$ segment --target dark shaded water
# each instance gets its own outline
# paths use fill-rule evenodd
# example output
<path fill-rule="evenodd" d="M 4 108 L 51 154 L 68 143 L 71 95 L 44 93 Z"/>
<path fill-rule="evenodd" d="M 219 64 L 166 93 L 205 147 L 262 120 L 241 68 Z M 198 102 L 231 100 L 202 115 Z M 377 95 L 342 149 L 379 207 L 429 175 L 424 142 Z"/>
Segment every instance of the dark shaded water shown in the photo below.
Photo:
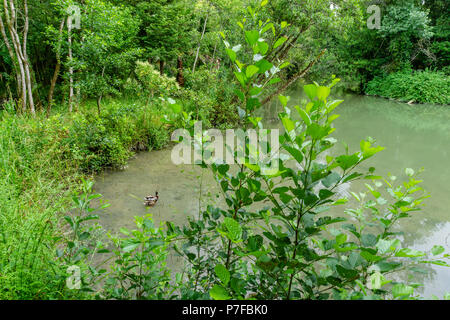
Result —
<path fill-rule="evenodd" d="M 421 174 L 424 188 L 431 194 L 431 198 L 426 200 L 424 210 L 401 222 L 401 229 L 404 233 L 404 243 L 417 249 L 429 249 L 435 244 L 443 245 L 450 252 L 450 245 L 450 106 L 410 105 L 372 97 L 352 96 L 342 96 L 345 101 L 336 111 L 342 116 L 335 122 L 337 130 L 333 133 L 334 137 L 347 143 L 351 151 L 359 150 L 359 142 L 369 136 L 376 139 L 378 144 L 387 149 L 368 161 L 366 167 L 375 166 L 378 174 L 386 175 L 388 171 L 399 178 L 405 178 L 404 168 L 418 169 L 423 166 L 426 170 Z M 125 170 L 107 172 L 98 176 L 96 180 L 95 191 L 102 194 L 112 205 L 101 217 L 101 223 L 109 230 L 118 231 L 120 227 L 134 228 L 133 216 L 152 213 L 156 221 L 173 221 L 180 224 L 186 221 L 186 216 L 197 214 L 200 207 L 217 200 L 215 195 L 219 190 L 208 171 L 203 172 L 197 167 L 185 165 L 179 166 L 174 165 L 171 160 L 171 149 L 139 154 L 131 160 Z M 421 291 L 426 298 L 434 294 L 441 298 L 445 292 L 450 292 L 450 269 L 433 265 L 425 279 L 417 279 L 417 282 L 422 282 L 426 285 Z M 278 106 L 275 104 L 262 111 L 268 127 L 277 126 L 276 117 Z M 158 190 L 162 198 L 154 208 L 145 208 L 141 200 L 146 195 L 153 193 Z M 291 102 L 302 97 L 293 95 Z"/>

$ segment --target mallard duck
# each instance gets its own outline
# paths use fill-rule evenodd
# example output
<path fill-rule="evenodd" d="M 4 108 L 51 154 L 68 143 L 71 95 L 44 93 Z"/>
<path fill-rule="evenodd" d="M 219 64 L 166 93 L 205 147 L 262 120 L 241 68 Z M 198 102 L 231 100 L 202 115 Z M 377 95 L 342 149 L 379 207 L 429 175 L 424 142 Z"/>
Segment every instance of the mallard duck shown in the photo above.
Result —
<path fill-rule="evenodd" d="M 154 206 L 157 202 L 159 198 L 158 191 L 157 193 L 156 191 L 155 196 L 149 195 L 151 196 L 146 196 L 144 199 L 144 205 L 147 206 Z"/>

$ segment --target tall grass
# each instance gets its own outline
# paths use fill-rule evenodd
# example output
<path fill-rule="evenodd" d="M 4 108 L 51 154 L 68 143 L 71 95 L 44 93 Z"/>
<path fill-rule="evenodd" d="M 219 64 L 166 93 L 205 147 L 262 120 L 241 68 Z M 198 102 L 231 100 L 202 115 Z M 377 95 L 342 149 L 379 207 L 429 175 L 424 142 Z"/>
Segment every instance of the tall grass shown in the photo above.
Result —
<path fill-rule="evenodd" d="M 43 299 L 66 298 L 73 296 L 74 292 L 67 292 L 65 286 L 66 272 L 58 258 L 56 249 L 65 236 L 60 224 L 62 214 L 70 209 L 71 196 L 80 190 L 80 179 L 107 166 L 116 166 L 124 163 L 128 158 L 134 145 L 141 144 L 147 149 L 163 147 L 167 141 L 167 134 L 158 121 L 157 115 L 152 109 L 133 105 L 125 106 L 112 102 L 104 107 L 104 111 L 100 117 L 87 110 L 74 115 L 54 115 L 48 119 L 41 115 L 35 118 L 21 117 L 4 112 L 0 116 L 0 299 Z"/>

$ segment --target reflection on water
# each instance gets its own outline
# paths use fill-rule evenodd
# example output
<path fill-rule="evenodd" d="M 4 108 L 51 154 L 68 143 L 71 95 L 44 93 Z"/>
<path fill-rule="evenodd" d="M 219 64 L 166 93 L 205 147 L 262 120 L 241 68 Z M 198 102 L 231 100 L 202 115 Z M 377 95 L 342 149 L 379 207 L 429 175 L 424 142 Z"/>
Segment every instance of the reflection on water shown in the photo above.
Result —
<path fill-rule="evenodd" d="M 450 252 L 450 199 L 448 183 L 450 176 L 449 156 L 450 148 L 450 106 L 409 105 L 378 98 L 346 95 L 342 98 L 346 101 L 336 111 L 342 116 L 335 121 L 337 130 L 333 134 L 338 140 L 347 142 L 350 151 L 359 149 L 360 140 L 370 136 L 386 149 L 367 162 L 362 170 L 374 165 L 378 174 L 385 175 L 389 172 L 401 179 L 406 178 L 403 168 L 426 169 L 420 176 L 424 180 L 423 187 L 430 193 L 431 198 L 426 200 L 424 209 L 412 218 L 401 221 L 401 229 L 404 233 L 405 244 L 420 250 L 428 250 L 435 244 L 441 244 Z M 215 195 L 220 191 L 209 172 L 205 171 L 202 178 L 202 169 L 192 166 L 174 166 L 170 159 L 170 149 L 166 150 L 140 154 L 130 161 L 127 170 L 106 173 L 99 175 L 96 180 L 95 190 L 103 195 L 112 205 L 101 217 L 101 223 L 109 230 L 118 231 L 120 227 L 133 228 L 133 216 L 152 213 L 156 221 L 173 221 L 179 224 L 185 222 L 188 215 L 198 214 L 200 187 L 202 191 L 202 206 L 216 200 Z M 450 272 L 447 267 L 432 266 L 430 274 L 416 276 L 417 282 L 425 282 L 425 287 L 422 293 L 426 298 L 434 294 L 441 298 L 445 292 L 450 292 Z M 276 103 L 263 109 L 263 116 L 269 128 L 278 125 L 276 118 L 278 107 Z M 152 208 L 145 208 L 141 199 L 159 190 L 160 198 L 157 205 Z M 295 103 L 302 98 L 298 95 L 292 95 L 291 101 Z"/>

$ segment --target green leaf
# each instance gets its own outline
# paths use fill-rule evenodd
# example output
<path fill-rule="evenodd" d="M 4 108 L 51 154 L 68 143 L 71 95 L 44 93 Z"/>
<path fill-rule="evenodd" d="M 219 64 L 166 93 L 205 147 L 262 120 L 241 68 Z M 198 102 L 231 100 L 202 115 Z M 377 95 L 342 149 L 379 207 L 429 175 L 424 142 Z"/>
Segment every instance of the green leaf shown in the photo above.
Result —
<path fill-rule="evenodd" d="M 289 63 L 291 62 L 287 61 L 285 62 L 279 66 L 279 68 L 280 70 L 284 68 L 285 68 L 291 64 Z"/>
<path fill-rule="evenodd" d="M 247 86 L 246 85 L 247 79 L 245 75 L 241 72 L 234 72 L 235 76 L 242 86 L 243 87 Z"/>
<path fill-rule="evenodd" d="M 391 262 L 381 261 L 375 264 L 375 265 L 380 271 L 381 272 L 387 272 L 396 269 L 401 266 L 402 266 L 402 263 L 395 262 Z"/>
<path fill-rule="evenodd" d="M 212 289 L 211 289 L 209 293 L 212 299 L 217 300 L 227 300 L 231 299 L 226 289 L 221 286 L 217 285 L 214 285 Z"/>
<path fill-rule="evenodd" d="M 360 253 L 361 257 L 363 257 L 366 261 L 370 262 L 374 262 L 378 261 L 382 259 L 382 257 L 375 255 L 365 250 L 362 250 Z"/>
<path fill-rule="evenodd" d="M 328 135 L 328 130 L 324 127 L 323 127 L 316 123 L 311 123 L 311 125 L 309 125 L 306 131 L 306 134 L 310 136 L 311 136 L 312 139 L 319 140 Z"/>
<path fill-rule="evenodd" d="M 274 28 L 274 27 L 273 23 L 269 23 L 261 30 L 261 34 L 263 34 L 269 30 Z"/>
<path fill-rule="evenodd" d="M 392 288 L 392 293 L 395 299 L 396 298 L 403 298 L 411 296 L 414 292 L 414 288 L 410 286 L 408 286 L 404 284 L 398 283 L 399 284 L 395 284 Z"/>
<path fill-rule="evenodd" d="M 336 237 L 336 244 L 339 245 L 343 244 L 347 239 L 347 235 L 344 233 L 342 233 L 337 236 Z"/>
<path fill-rule="evenodd" d="M 255 65 L 259 68 L 259 72 L 260 74 L 264 73 L 269 70 L 273 67 L 273 64 L 266 60 L 267 59 L 262 59 L 255 63 Z"/>
<path fill-rule="evenodd" d="M 300 106 L 295 106 L 300 116 L 307 126 L 311 125 L 311 120 L 309 116 L 306 112 L 306 111 L 299 107 Z"/>
<path fill-rule="evenodd" d="M 228 231 L 228 235 L 230 239 L 234 242 L 236 242 L 241 239 L 242 231 L 242 229 L 239 223 L 235 220 L 229 217 L 226 217 L 224 220 L 224 224 Z"/>
<path fill-rule="evenodd" d="M 230 280 L 230 274 L 229 272 L 224 265 L 220 264 L 218 265 L 216 265 L 214 269 L 217 276 L 222 282 L 225 285 L 227 285 Z"/>
<path fill-rule="evenodd" d="M 328 97 L 330 93 L 330 89 L 329 87 L 319 86 L 317 89 L 317 96 L 319 100 L 324 100 Z"/>
<path fill-rule="evenodd" d="M 432 248 L 431 252 L 434 256 L 438 255 L 444 252 L 445 250 L 444 246 L 436 245 Z"/>
<path fill-rule="evenodd" d="M 268 83 L 269 85 L 274 84 L 281 82 L 281 79 L 277 77 L 278 78 L 275 78 L 271 79 Z"/>
<path fill-rule="evenodd" d="M 367 247 L 371 247 L 375 246 L 377 242 L 377 238 L 375 235 L 371 234 L 363 234 L 361 237 L 361 241 L 363 246 Z"/>
<path fill-rule="evenodd" d="M 243 103 L 245 100 L 244 92 L 243 94 L 240 90 L 236 89 L 234 91 L 235 93 Z"/>
<path fill-rule="evenodd" d="M 171 104 L 170 106 L 173 112 L 176 113 L 180 113 L 182 110 L 182 106 L 178 104 L 174 103 L 176 104 Z"/>
<path fill-rule="evenodd" d="M 300 163 L 303 161 L 303 155 L 301 151 L 295 148 L 287 146 L 284 147 L 284 148 L 288 153 L 292 155 L 297 162 Z"/>
<path fill-rule="evenodd" d="M 383 150 L 384 150 L 384 148 L 380 146 L 376 147 L 371 147 L 371 143 L 368 141 L 362 140 L 360 143 L 361 150 L 363 158 L 363 159 L 367 159 L 371 157 L 375 154 Z"/>
<path fill-rule="evenodd" d="M 248 162 L 245 162 L 244 165 L 245 166 L 251 170 L 255 172 L 259 172 L 260 170 L 260 169 L 259 165 L 255 164 L 252 164 Z"/>
<path fill-rule="evenodd" d="M 85 240 L 90 237 L 90 233 L 88 232 L 84 232 L 79 236 L 79 240 L 81 241 Z"/>
<path fill-rule="evenodd" d="M 341 177 L 337 172 L 333 172 L 330 174 L 325 178 L 321 181 L 324 186 L 328 188 L 336 184 L 341 178 Z"/>
<path fill-rule="evenodd" d="M 327 189 L 321 189 L 319 192 L 319 196 L 321 200 L 327 199 L 328 198 L 334 195 L 334 192 L 331 191 Z"/>
<path fill-rule="evenodd" d="M 305 92 L 309 98 L 311 100 L 312 100 L 316 97 L 317 91 L 317 86 L 314 84 L 308 84 L 310 85 L 305 85 L 303 88 Z"/>
<path fill-rule="evenodd" d="M 329 112 L 333 111 L 336 107 L 340 105 L 344 100 L 336 100 L 334 101 L 327 106 L 327 111 Z M 337 116 L 336 114 L 335 116 Z"/>
<path fill-rule="evenodd" d="M 247 248 L 250 252 L 258 251 L 261 247 L 263 243 L 263 239 L 262 236 L 258 235 L 254 235 L 254 236 L 249 237 L 248 241 Z"/>
<path fill-rule="evenodd" d="M 289 97 L 281 95 L 279 95 L 279 99 L 283 107 L 286 107 L 289 100 Z"/>
<path fill-rule="evenodd" d="M 295 124 L 291 119 L 287 117 L 284 117 L 280 120 L 282 120 L 283 125 L 287 132 L 293 131 L 295 128 Z"/>
<path fill-rule="evenodd" d="M 377 244 L 376 247 L 378 249 L 378 253 L 383 254 L 384 254 L 390 251 L 393 251 L 398 244 L 399 244 L 399 240 L 395 239 L 390 240 L 380 239 Z"/>
<path fill-rule="evenodd" d="M 137 243 L 133 243 L 124 245 L 122 249 L 124 252 L 128 252 L 132 251 L 137 248 L 140 244 L 139 242 Z"/>
<path fill-rule="evenodd" d="M 267 52 L 269 48 L 269 46 L 266 42 L 262 41 L 258 41 L 258 44 L 259 50 L 261 54 L 261 55 L 265 55 Z"/>
<path fill-rule="evenodd" d="M 418 257 L 425 256 L 425 253 L 421 251 L 408 248 L 404 248 L 395 253 L 396 258 L 397 257 Z"/>
<path fill-rule="evenodd" d="M 259 70 L 259 68 L 257 66 L 253 65 L 249 65 L 246 69 L 246 75 L 248 79 L 249 77 L 249 79 L 253 77 L 253 75 L 255 75 Z"/>
<path fill-rule="evenodd" d="M 355 277 L 358 275 L 358 271 L 356 270 L 349 269 L 345 268 L 340 265 L 336 265 L 336 269 L 339 274 L 340 275 L 348 279 L 350 279 Z"/>
<path fill-rule="evenodd" d="M 245 37 L 248 44 L 252 47 L 255 45 L 259 38 L 259 32 L 256 30 L 245 31 Z"/>
<path fill-rule="evenodd" d="M 275 49 L 280 46 L 285 42 L 287 41 L 287 38 L 285 37 L 280 37 L 275 43 L 273 47 L 273 49 Z"/>
<path fill-rule="evenodd" d="M 235 51 L 231 49 L 226 49 L 226 52 L 230 58 L 231 61 L 234 62 L 236 61 L 237 56 Z"/>
<path fill-rule="evenodd" d="M 352 167 L 358 163 L 360 159 L 357 153 L 352 155 L 343 155 L 336 158 L 336 161 L 340 167 L 344 170 L 346 170 Z"/>

